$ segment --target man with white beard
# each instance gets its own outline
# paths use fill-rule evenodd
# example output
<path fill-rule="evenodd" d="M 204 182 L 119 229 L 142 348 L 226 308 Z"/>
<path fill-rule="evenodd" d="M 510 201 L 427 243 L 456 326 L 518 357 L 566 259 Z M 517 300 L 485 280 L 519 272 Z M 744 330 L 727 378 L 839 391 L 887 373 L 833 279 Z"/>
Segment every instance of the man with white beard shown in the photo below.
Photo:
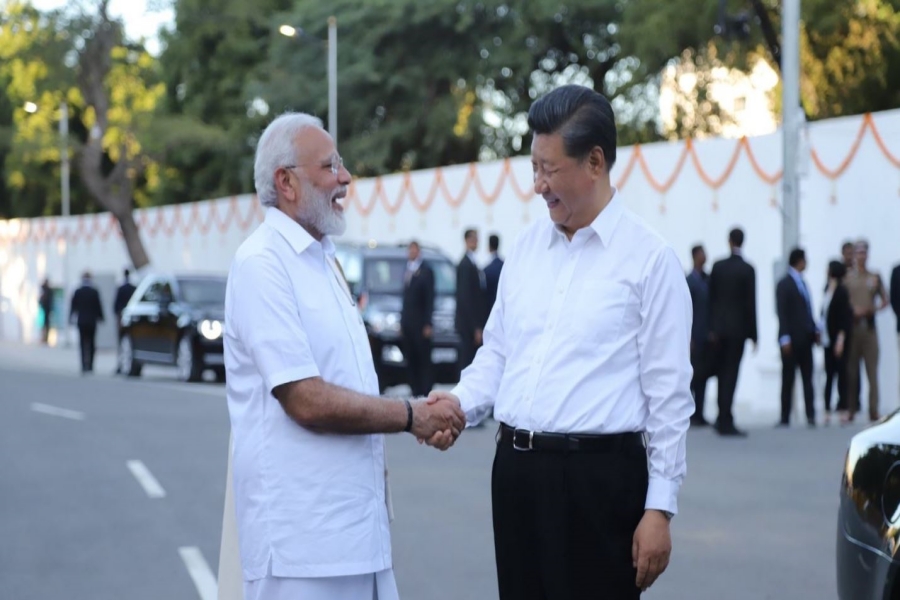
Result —
<path fill-rule="evenodd" d="M 355 301 L 334 256 L 335 248 L 330 236 L 344 233 L 343 199 L 351 178 L 319 118 L 290 112 L 275 119 L 260 136 L 255 163 L 255 183 L 260 203 L 267 207 L 265 221 L 237 250 L 228 279 L 224 338 L 228 404 L 233 434 L 232 485 L 245 600 L 397 600 L 398 594 L 392 568 L 388 494 L 383 434 L 406 431 L 445 450 L 456 438 L 466 421 L 456 401 L 435 403 L 378 397 L 379 388 L 367 335 Z M 226 511 L 225 534 L 231 529 Z"/>

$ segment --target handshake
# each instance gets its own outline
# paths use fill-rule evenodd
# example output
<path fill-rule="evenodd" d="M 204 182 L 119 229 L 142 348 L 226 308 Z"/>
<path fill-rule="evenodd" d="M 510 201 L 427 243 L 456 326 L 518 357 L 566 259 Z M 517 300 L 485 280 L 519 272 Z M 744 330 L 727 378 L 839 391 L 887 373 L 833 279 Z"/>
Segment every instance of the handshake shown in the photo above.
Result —
<path fill-rule="evenodd" d="M 413 416 L 413 422 L 411 432 L 418 440 L 420 444 L 425 443 L 442 451 L 447 449 L 453 445 L 466 425 L 466 418 L 461 408 L 458 398 L 448 392 L 433 391 L 427 398 L 412 400 Z"/>

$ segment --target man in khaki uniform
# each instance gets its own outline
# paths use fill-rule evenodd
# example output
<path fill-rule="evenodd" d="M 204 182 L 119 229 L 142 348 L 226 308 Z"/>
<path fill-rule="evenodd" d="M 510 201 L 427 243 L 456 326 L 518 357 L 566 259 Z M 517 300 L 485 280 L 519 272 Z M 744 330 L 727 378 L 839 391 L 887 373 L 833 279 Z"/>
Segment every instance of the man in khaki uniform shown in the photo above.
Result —
<path fill-rule="evenodd" d="M 888 306 L 888 298 L 880 274 L 867 270 L 868 242 L 861 240 L 855 244 L 856 268 L 847 275 L 845 284 L 849 292 L 854 315 L 854 323 L 847 366 L 849 402 L 847 420 L 852 421 L 854 416 L 860 405 L 860 359 L 864 361 L 869 389 L 869 416 L 872 421 L 879 419 L 879 397 L 877 371 L 879 349 L 875 324 L 875 314 Z"/>

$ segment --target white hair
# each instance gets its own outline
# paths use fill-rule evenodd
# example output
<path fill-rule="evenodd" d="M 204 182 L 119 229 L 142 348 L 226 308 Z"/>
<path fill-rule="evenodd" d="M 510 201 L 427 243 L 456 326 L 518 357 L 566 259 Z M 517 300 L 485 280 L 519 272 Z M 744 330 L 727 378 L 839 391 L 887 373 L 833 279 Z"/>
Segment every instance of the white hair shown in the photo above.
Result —
<path fill-rule="evenodd" d="M 305 113 L 289 112 L 279 116 L 268 125 L 262 134 L 257 145 L 254 168 L 254 180 L 258 199 L 263 206 L 277 206 L 277 196 L 275 184 L 275 172 L 278 168 L 295 164 L 298 149 L 295 142 L 298 133 L 304 129 L 311 127 L 323 127 L 322 121 L 316 117 Z"/>

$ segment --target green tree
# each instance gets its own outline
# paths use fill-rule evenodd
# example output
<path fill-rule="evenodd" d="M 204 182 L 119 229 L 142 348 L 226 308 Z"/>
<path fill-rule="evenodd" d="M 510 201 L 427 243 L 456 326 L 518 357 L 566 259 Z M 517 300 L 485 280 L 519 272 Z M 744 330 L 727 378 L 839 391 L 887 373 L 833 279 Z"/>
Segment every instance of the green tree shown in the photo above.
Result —
<path fill-rule="evenodd" d="M 253 153 L 256 136 L 265 124 L 265 116 L 255 109 L 246 85 L 250 75 L 265 61 L 272 38 L 272 12 L 287 10 L 292 4 L 292 0 L 259 0 L 251 3 L 240 0 L 174 0 L 175 26 L 161 36 L 164 48 L 160 58 L 162 78 L 166 85 L 163 107 L 166 114 L 181 118 L 172 129 L 172 133 L 193 132 L 183 136 L 185 143 L 170 145 L 159 194 L 169 202 L 180 202 L 243 193 L 253 188 Z M 195 124 L 185 129 L 185 121 Z M 197 133 L 203 137 L 198 144 Z"/>
<path fill-rule="evenodd" d="M 809 118 L 817 119 L 890 109 L 900 106 L 900 90 L 895 84 L 900 74 L 900 0 L 804 0 L 801 6 L 801 98 Z M 684 2 L 651 2 L 647 0 L 630 0 L 623 11 L 621 43 L 641 62 L 640 77 L 647 77 L 678 60 L 685 51 L 704 55 L 713 44 L 719 64 L 745 69 L 758 57 L 763 57 L 779 69 L 758 18 L 751 18 L 747 39 L 724 38 L 713 33 L 717 18 L 718 0 L 697 0 L 688 11 Z M 774 42 L 779 43 L 781 27 L 780 12 L 781 2 L 774 0 L 757 0 L 753 2 L 729 0 L 726 10 L 732 14 L 750 9 L 753 3 L 771 19 Z M 773 108 L 780 112 L 780 96 L 773 97 Z"/>

